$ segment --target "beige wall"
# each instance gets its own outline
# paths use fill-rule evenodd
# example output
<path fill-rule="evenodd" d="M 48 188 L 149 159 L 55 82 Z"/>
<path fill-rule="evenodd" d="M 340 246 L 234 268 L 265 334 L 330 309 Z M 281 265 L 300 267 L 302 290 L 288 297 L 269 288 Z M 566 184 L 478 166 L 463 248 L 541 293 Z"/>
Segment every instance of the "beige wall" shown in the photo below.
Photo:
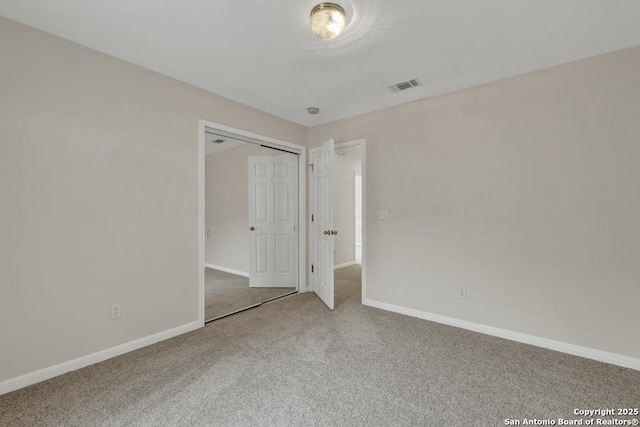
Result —
<path fill-rule="evenodd" d="M 306 144 L 307 129 L 100 53 L 0 17 L 0 265 L 0 340 L 2 348 L 1 381 L 198 320 L 198 166 L 197 159 L 198 119 L 210 120 L 298 144 Z M 110 321 L 110 307 L 113 302 L 122 302 L 122 318 Z"/>
<path fill-rule="evenodd" d="M 346 154 L 335 156 L 334 176 L 335 180 L 334 193 L 334 228 L 339 231 L 338 235 L 334 237 L 334 261 L 335 265 L 339 265 L 355 261 L 355 172 L 361 172 L 361 147 L 354 147 L 347 149 L 339 149 Z"/>
<path fill-rule="evenodd" d="M 365 240 L 369 299 L 638 358 L 640 349 L 636 326 L 640 324 L 640 241 L 638 184 L 640 180 L 640 48 L 633 48 L 321 126 L 309 130 L 309 147 L 317 146 L 332 136 L 338 142 L 367 138 L 367 233 Z M 389 221 L 378 221 L 375 214 L 380 208 L 389 210 Z M 467 300 L 458 299 L 458 287 L 467 287 Z"/>

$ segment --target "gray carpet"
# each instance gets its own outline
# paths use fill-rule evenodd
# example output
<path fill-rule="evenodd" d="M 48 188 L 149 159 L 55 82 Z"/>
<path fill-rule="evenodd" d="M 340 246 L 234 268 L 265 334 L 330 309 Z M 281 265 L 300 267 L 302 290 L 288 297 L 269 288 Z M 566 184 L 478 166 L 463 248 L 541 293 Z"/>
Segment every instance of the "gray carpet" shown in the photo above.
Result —
<path fill-rule="evenodd" d="M 205 319 L 208 320 L 217 318 L 260 303 L 295 291 L 297 289 L 290 287 L 267 287 L 263 288 L 249 287 L 249 278 L 209 268 L 205 268 Z"/>
<path fill-rule="evenodd" d="M 360 302 L 359 273 L 357 265 L 336 272 L 336 309 L 331 313 L 313 293 L 297 295 L 216 321 L 193 332 L 0 397 L 0 426 L 62 425 L 67 426 L 360 426 L 504 426 L 504 418 L 572 418 L 573 410 L 640 406 L 640 372 L 614 366 L 362 306 Z"/>

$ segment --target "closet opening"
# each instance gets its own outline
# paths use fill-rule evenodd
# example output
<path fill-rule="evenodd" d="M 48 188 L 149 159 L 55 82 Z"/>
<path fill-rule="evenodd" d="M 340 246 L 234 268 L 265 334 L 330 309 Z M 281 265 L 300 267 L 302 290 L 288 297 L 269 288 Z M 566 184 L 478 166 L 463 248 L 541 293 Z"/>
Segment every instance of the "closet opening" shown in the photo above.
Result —
<path fill-rule="evenodd" d="M 304 164 L 304 148 L 299 146 L 219 125 L 204 123 L 201 127 L 202 172 L 201 187 L 202 210 L 201 226 L 203 233 L 201 249 L 201 318 L 205 323 L 297 293 L 304 282 L 304 271 L 300 267 L 304 257 L 304 235 L 301 225 L 301 200 L 304 201 L 304 182 L 301 183 L 300 164 Z"/>

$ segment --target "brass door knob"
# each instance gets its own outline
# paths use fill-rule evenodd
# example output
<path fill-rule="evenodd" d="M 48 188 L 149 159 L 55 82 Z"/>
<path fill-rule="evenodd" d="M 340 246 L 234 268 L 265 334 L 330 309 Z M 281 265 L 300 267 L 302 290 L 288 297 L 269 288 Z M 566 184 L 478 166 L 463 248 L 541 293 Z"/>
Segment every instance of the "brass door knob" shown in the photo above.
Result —
<path fill-rule="evenodd" d="M 250 226 L 252 227 L 249 227 L 250 232 L 251 231 L 255 231 L 255 227 L 254 226 Z"/>
<path fill-rule="evenodd" d="M 336 230 L 332 230 L 332 235 L 337 235 L 338 233 L 338 231 Z"/>
<path fill-rule="evenodd" d="M 331 235 L 331 231 L 329 230 L 325 230 L 324 233 L 324 235 Z"/>

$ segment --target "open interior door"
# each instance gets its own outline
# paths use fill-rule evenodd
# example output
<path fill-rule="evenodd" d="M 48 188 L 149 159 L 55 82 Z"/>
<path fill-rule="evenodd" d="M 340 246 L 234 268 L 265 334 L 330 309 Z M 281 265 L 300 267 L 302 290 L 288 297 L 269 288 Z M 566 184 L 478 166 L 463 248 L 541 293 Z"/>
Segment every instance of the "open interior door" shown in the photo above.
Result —
<path fill-rule="evenodd" d="M 311 208 L 312 220 L 311 225 L 312 239 L 311 250 L 311 261 L 312 265 L 311 280 L 313 290 L 330 309 L 334 309 L 334 241 L 333 236 L 337 233 L 334 229 L 333 208 L 333 168 L 334 142 L 332 138 L 320 147 L 310 150 L 310 157 L 312 166 L 311 177 L 311 195 L 312 199 Z"/>

